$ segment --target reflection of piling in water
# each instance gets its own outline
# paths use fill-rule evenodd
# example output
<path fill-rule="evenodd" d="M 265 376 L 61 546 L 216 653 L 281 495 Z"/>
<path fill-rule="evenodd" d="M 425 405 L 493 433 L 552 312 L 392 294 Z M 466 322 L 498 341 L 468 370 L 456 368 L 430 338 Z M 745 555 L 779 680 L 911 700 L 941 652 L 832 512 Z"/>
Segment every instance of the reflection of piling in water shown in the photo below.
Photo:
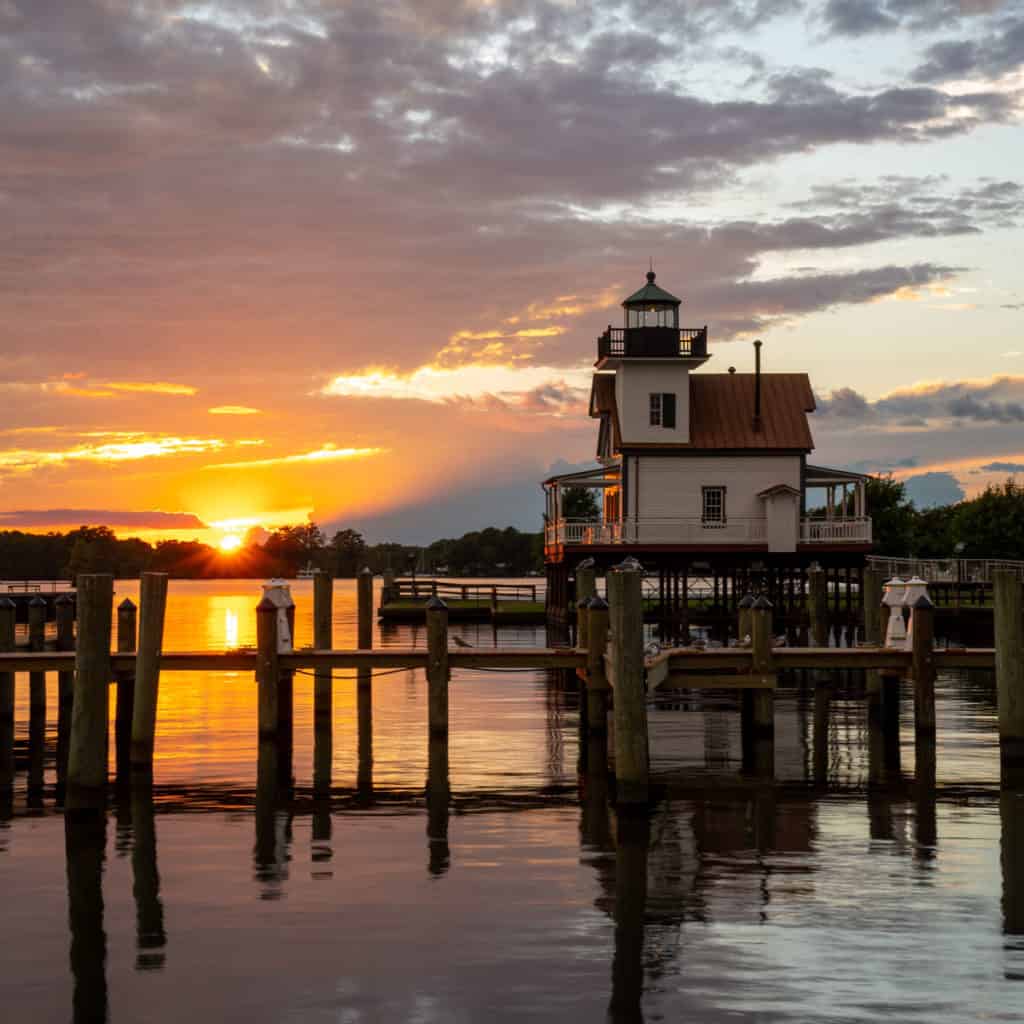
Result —
<path fill-rule="evenodd" d="M 1003 932 L 1008 935 L 1024 935 L 1024 790 L 1004 789 L 1000 795 L 1002 892 Z"/>
<path fill-rule="evenodd" d="M 290 777 L 290 765 L 281 764 L 288 758 L 288 751 L 274 739 L 261 738 L 258 746 L 257 780 L 255 807 L 254 875 L 257 881 L 264 883 L 262 899 L 278 899 L 283 895 L 281 883 L 287 878 L 288 844 L 287 816 L 280 808 L 287 795 L 285 779 Z"/>
<path fill-rule="evenodd" d="M 896 764 L 891 764 L 892 748 L 892 737 L 883 731 L 880 708 L 877 713 L 868 717 L 868 779 L 867 802 L 870 838 L 874 840 L 887 841 L 894 839 L 894 829 L 890 786 L 899 779 L 899 750 L 898 733 L 895 737 Z"/>
<path fill-rule="evenodd" d="M 916 737 L 915 754 L 915 855 L 918 860 L 924 862 L 934 860 L 936 853 L 937 833 L 936 784 L 936 744 L 934 734 L 919 732 Z"/>
<path fill-rule="evenodd" d="M 428 758 L 428 774 L 426 790 L 427 814 L 428 818 L 427 829 L 429 855 L 428 868 L 431 875 L 438 876 L 446 873 L 450 865 L 450 851 L 448 839 L 448 828 L 450 808 L 449 763 L 448 741 L 446 737 L 432 734 L 429 741 Z"/>
<path fill-rule="evenodd" d="M 163 967 L 165 959 L 166 934 L 164 929 L 163 908 L 160 896 L 160 880 L 157 863 L 154 806 L 152 792 L 147 778 L 133 784 L 131 794 L 131 809 L 134 839 L 132 849 L 133 893 L 136 909 L 136 968 L 140 970 L 158 969 Z"/>
<path fill-rule="evenodd" d="M 105 817 L 101 815 L 93 818 L 65 817 L 65 837 L 69 927 L 71 936 L 70 951 L 70 965 L 73 979 L 72 1018 L 75 1024 L 90 1024 L 107 1020 L 108 1000 L 105 971 L 106 943 L 102 881 L 105 854 L 106 826 Z"/>
<path fill-rule="evenodd" d="M 650 842 L 650 824 L 646 815 L 627 814 L 619 816 L 616 829 L 615 918 L 615 944 L 612 968 L 612 988 L 608 1017 L 615 1024 L 622 1022 L 641 1022 L 643 1017 L 641 1004 L 644 984 L 644 926 L 648 881 L 648 854 Z"/>
<path fill-rule="evenodd" d="M 819 680 L 815 687 L 813 709 L 813 780 L 816 785 L 822 787 L 827 786 L 830 755 L 829 746 L 829 732 L 831 708 L 831 689 L 828 683 Z"/>

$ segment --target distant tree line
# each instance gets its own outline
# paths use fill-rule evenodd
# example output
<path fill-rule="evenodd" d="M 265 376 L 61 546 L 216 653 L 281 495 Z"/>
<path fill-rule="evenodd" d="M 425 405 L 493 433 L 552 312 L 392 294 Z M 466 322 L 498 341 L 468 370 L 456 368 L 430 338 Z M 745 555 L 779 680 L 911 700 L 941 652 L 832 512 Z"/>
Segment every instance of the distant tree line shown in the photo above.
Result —
<path fill-rule="evenodd" d="M 365 565 L 378 573 L 390 568 L 400 575 L 441 570 L 456 574 L 487 575 L 521 575 L 542 566 L 542 535 L 490 528 L 455 539 L 439 540 L 426 547 L 388 542 L 369 546 L 356 529 L 338 529 L 329 540 L 315 522 L 279 528 L 261 540 L 249 540 L 231 552 L 197 541 L 166 540 L 151 544 L 138 538 L 118 538 L 109 527 L 83 527 L 63 533 L 32 534 L 20 531 L 0 531 L 0 579 L 43 579 L 72 578 L 80 573 L 109 572 L 120 578 L 134 578 L 144 571 L 162 571 L 174 578 L 246 578 L 293 577 L 304 568 L 322 569 L 340 577 L 352 577 Z"/>
<path fill-rule="evenodd" d="M 895 557 L 946 558 L 950 557 L 1024 559 L 1024 488 L 1011 479 L 1001 485 L 989 487 L 973 499 L 927 509 L 918 509 L 908 497 L 903 484 L 888 476 L 869 480 L 866 494 L 867 510 L 872 519 L 875 552 Z"/>

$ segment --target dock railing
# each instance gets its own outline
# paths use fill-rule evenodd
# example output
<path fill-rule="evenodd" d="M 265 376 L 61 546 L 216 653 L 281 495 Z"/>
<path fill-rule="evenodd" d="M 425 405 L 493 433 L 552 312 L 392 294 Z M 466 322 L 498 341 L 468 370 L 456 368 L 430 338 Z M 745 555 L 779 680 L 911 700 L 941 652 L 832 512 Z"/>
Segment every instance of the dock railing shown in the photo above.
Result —
<path fill-rule="evenodd" d="M 395 579 L 386 598 L 392 601 L 424 601 L 431 597 L 438 597 L 445 600 L 488 602 L 493 600 L 502 601 L 523 601 L 536 602 L 543 598 L 543 585 L 518 583 L 460 582 L 442 578 L 422 577 L 415 579 L 407 578 Z"/>

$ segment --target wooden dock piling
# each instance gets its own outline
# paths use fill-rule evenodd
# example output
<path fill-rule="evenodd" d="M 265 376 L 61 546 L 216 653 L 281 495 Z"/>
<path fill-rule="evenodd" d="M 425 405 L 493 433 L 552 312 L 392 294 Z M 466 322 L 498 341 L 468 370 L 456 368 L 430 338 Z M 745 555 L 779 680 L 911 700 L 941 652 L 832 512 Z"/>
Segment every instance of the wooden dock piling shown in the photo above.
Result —
<path fill-rule="evenodd" d="M 1024 786 L 1024 583 L 1014 572 L 1000 572 L 994 573 L 995 657 L 1000 744 L 1003 786 L 1015 788 Z"/>
<path fill-rule="evenodd" d="M 864 616 L 864 639 L 866 643 L 881 645 L 884 639 L 884 630 L 882 620 L 883 607 L 881 603 L 884 583 L 884 576 L 880 571 L 868 568 L 864 574 L 863 612 Z M 881 678 L 877 670 L 868 670 L 866 674 L 866 694 L 876 705 L 881 693 Z"/>
<path fill-rule="evenodd" d="M 372 791 L 373 735 L 372 669 L 364 666 L 357 670 L 357 782 L 357 787 L 364 796 Z M 373 574 L 369 567 L 364 567 L 357 577 L 357 641 L 359 650 L 371 650 L 373 646 L 374 609 L 373 604 Z"/>
<path fill-rule="evenodd" d="M 142 573 L 140 584 L 139 624 L 130 748 L 130 762 L 133 768 L 150 770 L 152 766 L 156 727 L 159 681 L 162 653 L 168 579 L 166 573 Z"/>
<path fill-rule="evenodd" d="M 314 672 L 314 756 L 313 760 L 314 792 L 320 796 L 330 791 L 333 754 L 333 690 L 332 673 L 329 668 L 316 668 Z M 317 650 L 330 650 L 333 645 L 333 579 L 330 573 L 319 569 L 314 576 L 313 642 Z"/>
<path fill-rule="evenodd" d="M 113 591 L 113 576 L 106 574 L 86 574 L 77 577 L 78 639 L 75 664 L 76 668 L 69 752 L 67 809 L 71 811 L 95 810 L 100 807 L 107 778 L 108 691 L 112 676 L 110 659 Z"/>
<path fill-rule="evenodd" d="M 737 634 L 739 643 L 744 644 L 751 635 L 751 618 L 750 611 L 754 604 L 755 598 L 748 591 L 740 600 L 737 605 L 738 611 L 738 619 Z"/>
<path fill-rule="evenodd" d="M 609 598 L 612 672 L 614 682 L 614 699 L 613 704 L 616 792 L 617 803 L 625 805 L 646 803 L 648 798 L 649 766 L 648 731 L 644 669 L 643 645 L 642 570 L 626 561 L 609 572 L 607 579 Z"/>
<path fill-rule="evenodd" d="M 751 675 L 756 677 L 762 688 L 754 689 L 751 695 L 752 723 L 755 733 L 762 736 L 771 736 L 774 732 L 774 690 L 777 680 L 772 657 L 772 620 L 773 606 L 763 595 L 755 601 L 749 610 L 751 634 L 751 650 L 752 656 Z"/>
<path fill-rule="evenodd" d="M 0 672 L 0 791 L 9 791 L 13 786 L 15 771 L 14 745 L 15 683 L 15 676 L 13 672 Z M 14 652 L 15 646 L 15 626 L 16 604 L 7 597 L 0 597 L 0 653 Z"/>
<path fill-rule="evenodd" d="M 426 603 L 428 657 L 427 668 L 428 694 L 428 728 L 431 736 L 447 737 L 449 725 L 449 707 L 448 694 L 450 674 L 448 644 L 448 607 L 441 598 L 433 597 Z"/>
<path fill-rule="evenodd" d="M 29 739 L 28 789 L 31 794 L 40 794 L 43 787 L 46 720 L 46 672 L 34 671 L 29 673 L 29 702 L 30 706 Z M 38 596 L 29 601 L 28 612 L 28 635 L 30 652 L 42 652 L 45 648 L 45 638 L 47 607 L 46 600 Z"/>
<path fill-rule="evenodd" d="M 130 761 L 130 746 L 134 704 L 135 677 L 133 672 L 120 671 L 116 677 L 115 748 L 116 772 L 122 778 L 128 769 Z M 117 607 L 116 648 L 119 653 L 129 653 L 137 650 L 137 607 L 129 598 L 125 598 Z"/>
<path fill-rule="evenodd" d="M 271 740 L 277 737 L 279 722 L 279 681 L 280 675 L 278 655 L 278 624 L 277 605 L 265 594 L 256 608 L 257 624 L 257 655 L 258 661 L 256 675 L 258 690 L 258 734 L 261 740 Z"/>
<path fill-rule="evenodd" d="M 66 780 L 71 717 L 73 698 L 74 672 L 65 670 L 58 672 L 58 724 L 56 768 L 58 792 L 62 793 Z M 56 650 L 63 652 L 73 651 L 75 647 L 75 600 L 69 593 L 62 593 L 55 599 L 56 638 Z"/>
<path fill-rule="evenodd" d="M 595 596 L 589 599 L 586 618 L 588 635 L 586 681 L 587 728 L 591 734 L 603 734 L 607 732 L 608 707 L 610 688 L 605 669 L 605 658 L 607 650 L 609 629 L 609 607 L 605 599 Z"/>
<path fill-rule="evenodd" d="M 807 604 L 810 624 L 811 644 L 816 647 L 829 647 L 828 585 L 827 574 L 821 568 L 810 570 L 807 575 L 808 595 Z"/>
<path fill-rule="evenodd" d="M 915 691 L 915 728 L 917 733 L 934 734 L 936 729 L 935 694 L 936 669 L 934 651 L 934 605 L 926 595 L 921 595 L 912 607 L 912 673 Z"/>

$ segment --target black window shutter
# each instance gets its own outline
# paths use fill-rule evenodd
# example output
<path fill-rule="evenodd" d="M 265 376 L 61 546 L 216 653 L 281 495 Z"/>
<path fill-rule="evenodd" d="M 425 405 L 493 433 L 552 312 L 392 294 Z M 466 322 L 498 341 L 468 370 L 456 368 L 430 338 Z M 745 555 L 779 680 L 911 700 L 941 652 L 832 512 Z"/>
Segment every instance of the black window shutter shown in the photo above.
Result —
<path fill-rule="evenodd" d="M 674 429 L 676 426 L 676 395 L 673 393 L 664 393 L 662 399 L 662 425 L 666 428 Z"/>

